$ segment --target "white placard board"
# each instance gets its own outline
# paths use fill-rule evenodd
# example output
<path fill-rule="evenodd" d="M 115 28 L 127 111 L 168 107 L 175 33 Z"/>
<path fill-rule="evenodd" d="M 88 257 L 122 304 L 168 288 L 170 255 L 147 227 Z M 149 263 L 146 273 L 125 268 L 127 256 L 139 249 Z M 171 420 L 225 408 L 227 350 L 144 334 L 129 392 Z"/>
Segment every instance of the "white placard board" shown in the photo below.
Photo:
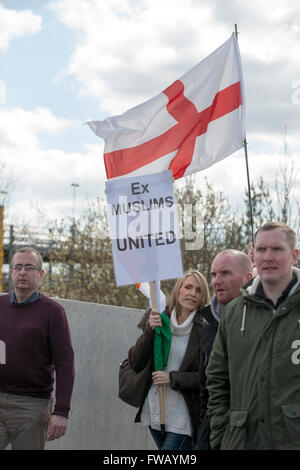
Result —
<path fill-rule="evenodd" d="M 155 174 L 113 179 L 106 181 L 106 190 L 108 206 L 108 215 L 116 280 L 118 286 L 132 284 L 147 281 L 154 281 L 177 278 L 183 276 L 176 208 L 173 187 L 172 173 L 171 170 Z"/>

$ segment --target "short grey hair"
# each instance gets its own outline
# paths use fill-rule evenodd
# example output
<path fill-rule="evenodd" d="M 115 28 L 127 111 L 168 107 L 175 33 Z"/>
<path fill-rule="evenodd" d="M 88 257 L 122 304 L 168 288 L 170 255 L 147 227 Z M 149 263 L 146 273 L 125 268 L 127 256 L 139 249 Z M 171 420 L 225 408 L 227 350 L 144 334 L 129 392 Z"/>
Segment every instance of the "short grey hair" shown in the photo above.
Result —
<path fill-rule="evenodd" d="M 16 254 L 19 253 L 31 253 L 36 255 L 37 257 L 38 262 L 38 266 L 41 270 L 43 266 L 43 260 L 41 255 L 39 251 L 32 247 L 23 247 L 18 249 L 14 252 L 12 259 L 12 263 L 13 265 L 13 260 Z"/>

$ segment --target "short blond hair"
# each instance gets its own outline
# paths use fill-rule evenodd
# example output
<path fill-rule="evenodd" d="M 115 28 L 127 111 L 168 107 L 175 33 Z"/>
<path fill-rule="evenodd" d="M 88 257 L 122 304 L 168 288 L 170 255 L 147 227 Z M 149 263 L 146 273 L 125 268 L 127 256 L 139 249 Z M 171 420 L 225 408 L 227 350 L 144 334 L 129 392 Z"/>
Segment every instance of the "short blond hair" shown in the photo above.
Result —
<path fill-rule="evenodd" d="M 179 293 L 181 288 L 184 281 L 188 276 L 192 276 L 196 280 L 199 285 L 201 294 L 201 299 L 199 307 L 203 307 L 209 303 L 210 299 L 209 289 L 207 281 L 204 275 L 198 271 L 191 270 L 184 273 L 183 277 L 178 279 L 177 280 L 173 289 L 169 297 L 167 302 L 170 315 L 175 306 L 177 312 L 180 312 L 181 308 L 179 304 Z"/>

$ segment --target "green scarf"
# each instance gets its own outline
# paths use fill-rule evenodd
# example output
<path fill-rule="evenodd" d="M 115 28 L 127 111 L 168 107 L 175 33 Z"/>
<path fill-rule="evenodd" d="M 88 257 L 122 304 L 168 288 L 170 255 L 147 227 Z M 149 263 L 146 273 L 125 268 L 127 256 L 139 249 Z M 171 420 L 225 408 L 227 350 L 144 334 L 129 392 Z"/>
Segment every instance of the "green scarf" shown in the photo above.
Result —
<path fill-rule="evenodd" d="M 162 326 L 155 327 L 154 334 L 154 371 L 161 371 L 167 365 L 171 344 L 171 337 L 172 337 L 169 317 L 163 313 L 160 315 L 162 323 Z"/>

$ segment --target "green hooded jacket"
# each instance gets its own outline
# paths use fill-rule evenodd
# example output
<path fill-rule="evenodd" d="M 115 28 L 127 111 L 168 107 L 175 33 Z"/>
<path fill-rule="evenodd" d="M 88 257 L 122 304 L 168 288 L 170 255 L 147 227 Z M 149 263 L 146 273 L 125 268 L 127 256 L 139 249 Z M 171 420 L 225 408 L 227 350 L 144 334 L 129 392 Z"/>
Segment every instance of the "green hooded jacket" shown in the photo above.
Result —
<path fill-rule="evenodd" d="M 224 308 L 218 332 L 206 371 L 209 396 L 208 408 L 211 428 L 211 448 L 224 450 L 235 449 L 300 449 L 300 270 L 294 268 L 298 281 L 292 288 L 287 298 L 275 309 L 265 300 L 254 294 L 260 280 L 258 276 L 242 289 L 242 295 L 231 302 Z"/>

